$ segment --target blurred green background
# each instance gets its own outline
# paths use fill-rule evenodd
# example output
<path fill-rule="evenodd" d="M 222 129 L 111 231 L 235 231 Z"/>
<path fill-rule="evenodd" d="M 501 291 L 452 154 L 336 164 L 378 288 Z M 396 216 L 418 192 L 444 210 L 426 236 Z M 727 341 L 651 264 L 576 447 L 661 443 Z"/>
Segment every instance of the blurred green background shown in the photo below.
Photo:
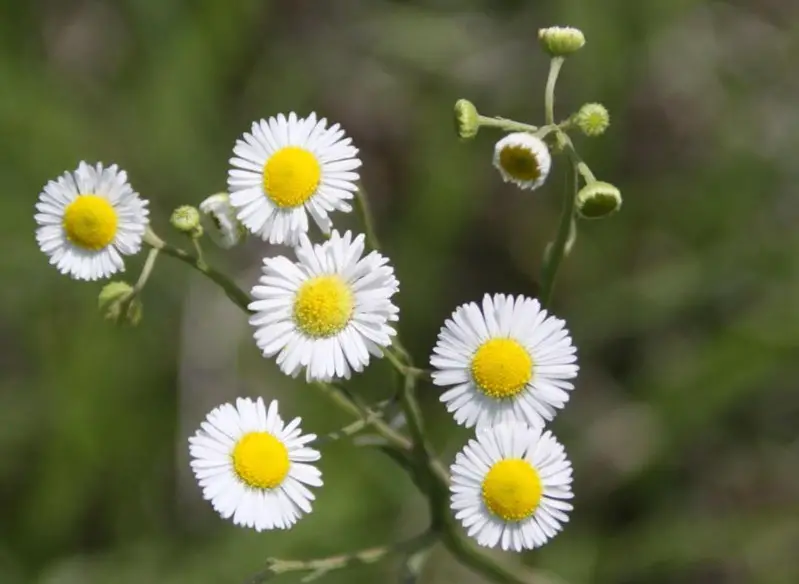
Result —
<path fill-rule="evenodd" d="M 33 205 L 44 183 L 83 160 L 119 163 L 151 206 L 154 229 L 167 236 L 169 210 L 223 189 L 233 141 L 253 120 L 281 112 L 318 113 L 342 124 L 363 152 L 363 172 L 385 248 L 401 280 L 401 331 L 418 362 L 425 363 L 442 322 L 458 304 L 490 292 L 535 294 L 541 254 L 558 220 L 562 163 L 545 188 L 530 194 L 503 184 L 489 164 L 496 134 L 484 129 L 475 141 L 461 144 L 452 133 L 451 108 L 457 97 L 469 97 L 484 113 L 540 123 L 547 62 L 537 47 L 536 30 L 554 23 L 582 27 L 588 44 L 563 70 L 556 106 L 561 119 L 588 100 L 606 103 L 614 119 L 608 135 L 576 143 L 598 177 L 616 183 L 626 197 L 622 214 L 584 225 L 558 280 L 554 312 L 567 320 L 579 349 L 581 372 L 572 400 L 553 425 L 575 464 L 576 508 L 569 526 L 552 544 L 521 558 L 574 584 L 799 583 L 799 202 L 797 198 L 799 134 L 799 5 L 793 0 L 512 1 L 508 0 L 342 1 L 4 0 L 0 3 L 0 171 L 4 180 L 0 214 L 0 583 L 75 584 L 121 583 L 242 584 L 269 556 L 312 557 L 389 542 L 422 530 L 426 523 L 424 502 L 404 475 L 378 452 L 345 442 L 324 449 L 321 465 L 326 481 L 313 513 L 289 533 L 256 534 L 219 519 L 204 501 L 188 469 L 186 440 L 209 409 L 240 394 L 280 398 L 284 416 L 303 415 L 308 430 L 323 433 L 347 423 L 311 388 L 289 381 L 257 353 L 246 320 L 213 286 L 171 258 L 161 258 L 144 296 L 145 320 L 136 330 L 120 330 L 103 321 L 95 306 L 101 284 L 69 281 L 52 269 L 34 241 Z M 421 399 L 441 455 L 448 462 L 467 437 L 444 412 L 435 389 L 425 387 Z M 257 277 L 261 256 L 284 252 L 253 241 L 212 259 L 248 289 Z M 424 573 L 425 582 L 482 582 L 437 548 Z M 329 583 L 396 581 L 397 564 L 391 561 L 326 576 Z M 370 401 L 386 397 L 386 363 L 376 363 L 351 386 Z M 144 258 L 129 259 L 127 279 L 134 281 Z M 336 225 L 357 227 L 354 217 L 338 215 Z"/>

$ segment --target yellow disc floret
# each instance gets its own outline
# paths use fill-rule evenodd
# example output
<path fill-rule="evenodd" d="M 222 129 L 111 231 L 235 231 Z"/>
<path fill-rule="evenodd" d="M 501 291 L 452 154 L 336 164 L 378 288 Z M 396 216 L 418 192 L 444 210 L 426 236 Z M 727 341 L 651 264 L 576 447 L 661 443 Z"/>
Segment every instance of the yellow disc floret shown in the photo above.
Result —
<path fill-rule="evenodd" d="M 499 154 L 499 164 L 505 172 L 516 180 L 525 181 L 536 181 L 541 175 L 541 169 L 536 155 L 528 147 L 519 145 L 510 145 L 503 147 Z"/>
<path fill-rule="evenodd" d="M 487 508 L 496 516 L 508 522 L 515 522 L 523 520 L 531 516 L 539 505 L 543 491 L 541 479 L 538 473 L 529 462 L 521 459 L 505 459 L 494 464 L 486 475 L 482 483 L 482 497 Z"/>
<path fill-rule="evenodd" d="M 118 217 L 115 209 L 106 198 L 91 194 L 80 195 L 66 207 L 63 219 L 63 226 L 67 239 L 74 244 L 85 249 L 96 251 L 104 248 L 110 244 L 116 236 L 118 224 Z"/>
<path fill-rule="evenodd" d="M 495 338 L 487 341 L 478 348 L 472 359 L 470 369 L 474 380 L 480 390 L 487 396 L 498 399 L 511 398 L 520 393 L 532 379 L 533 361 L 528 351 L 516 340 L 505 338 Z"/>
<path fill-rule="evenodd" d="M 299 329 L 307 335 L 316 338 L 323 338 L 332 336 L 344 329 L 351 319 L 354 307 L 353 292 L 343 279 L 335 275 L 316 277 L 308 280 L 300 287 L 295 298 L 293 310 L 294 319 Z"/>
<path fill-rule="evenodd" d="M 289 146 L 277 150 L 265 163 L 263 171 L 263 184 L 264 192 L 275 205 L 282 208 L 296 207 L 305 203 L 316 191 L 321 180 L 321 166 L 315 155 L 306 149 L 293 146 Z"/>
<path fill-rule="evenodd" d="M 288 474 L 290 467 L 288 451 L 285 445 L 273 435 L 266 432 L 248 432 L 236 444 L 233 450 L 232 457 L 234 471 L 240 480 L 250 487 L 260 489 L 272 489 L 280 485 Z"/>

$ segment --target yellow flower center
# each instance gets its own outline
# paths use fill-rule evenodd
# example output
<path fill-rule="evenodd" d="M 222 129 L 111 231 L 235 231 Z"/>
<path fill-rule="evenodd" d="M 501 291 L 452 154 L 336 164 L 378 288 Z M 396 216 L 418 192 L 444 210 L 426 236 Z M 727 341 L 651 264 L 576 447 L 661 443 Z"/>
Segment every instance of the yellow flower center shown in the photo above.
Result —
<path fill-rule="evenodd" d="M 298 327 L 307 335 L 316 338 L 323 338 L 332 336 L 344 329 L 350 320 L 354 309 L 353 293 L 347 284 L 337 275 L 315 277 L 305 282 L 300 288 L 296 296 L 293 309 L 294 319 Z"/>
<path fill-rule="evenodd" d="M 305 203 L 316 191 L 321 179 L 321 167 L 315 155 L 309 151 L 299 147 L 290 146 L 281 148 L 270 157 L 264 165 L 263 174 L 263 187 L 265 193 L 275 205 L 282 208 L 299 206 Z"/>
<path fill-rule="evenodd" d="M 233 467 L 236 474 L 245 484 L 253 488 L 262 489 L 272 489 L 280 485 L 288 474 L 290 467 L 288 451 L 284 444 L 271 434 L 264 432 L 248 432 L 236 444 L 232 453 Z"/>
<path fill-rule="evenodd" d="M 487 341 L 478 348 L 472 359 L 470 369 L 474 380 L 480 390 L 489 397 L 499 399 L 514 397 L 522 391 L 531 379 L 534 365 L 532 358 L 526 349 L 516 340 L 504 338 L 495 338 Z"/>
<path fill-rule="evenodd" d="M 516 145 L 510 145 L 503 148 L 499 155 L 499 159 L 500 165 L 509 175 L 518 180 L 525 181 L 535 181 L 540 177 L 541 173 L 540 167 L 535 154 L 525 147 Z"/>
<path fill-rule="evenodd" d="M 506 521 L 515 522 L 523 520 L 531 516 L 539 505 L 543 491 L 542 483 L 539 474 L 527 461 L 520 459 L 505 459 L 494 464 L 486 475 L 482 483 L 482 494 L 483 500 L 488 509 L 496 516 Z"/>
<path fill-rule="evenodd" d="M 117 233 L 118 219 L 116 211 L 108 200 L 100 196 L 92 194 L 80 195 L 66 207 L 63 219 L 63 228 L 69 241 L 78 246 L 87 249 L 96 251 L 104 248 L 113 241 Z"/>

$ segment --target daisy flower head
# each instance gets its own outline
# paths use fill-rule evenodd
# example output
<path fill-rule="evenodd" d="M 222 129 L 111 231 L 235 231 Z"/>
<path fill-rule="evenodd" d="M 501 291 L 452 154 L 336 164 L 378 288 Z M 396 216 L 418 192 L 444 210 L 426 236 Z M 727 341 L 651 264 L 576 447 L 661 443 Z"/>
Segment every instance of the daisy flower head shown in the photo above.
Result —
<path fill-rule="evenodd" d="M 203 496 L 224 519 L 231 519 L 236 525 L 253 528 L 257 531 L 291 528 L 303 514 L 310 513 L 315 496 L 307 487 L 319 487 L 323 484 L 320 471 L 310 463 L 320 460 L 320 453 L 306 445 L 317 438 L 312 434 L 303 435 L 299 426 L 301 419 L 297 418 L 286 424 L 278 414 L 278 402 L 272 401 L 267 408 L 262 398 L 256 399 L 238 398 L 235 405 L 224 404 L 211 411 L 195 435 L 189 438 L 191 467 L 203 491 Z"/>
<path fill-rule="evenodd" d="M 127 181 L 127 174 L 115 165 L 105 168 L 99 162 L 93 167 L 82 161 L 75 171 L 67 172 L 46 184 L 36 205 L 35 220 L 39 226 L 36 232 L 36 238 L 40 248 L 61 273 L 78 280 L 95 280 L 107 278 L 114 274 L 125 270 L 123 256 L 136 254 L 140 249 L 148 221 L 147 201 L 140 198 Z"/>
<path fill-rule="evenodd" d="M 481 308 L 475 303 L 468 303 L 457 308 L 441 329 L 430 362 L 433 368 L 432 379 L 437 386 L 454 386 L 439 397 L 460 425 L 483 427 L 509 421 L 521 421 L 533 426 L 540 426 L 553 418 L 558 408 L 563 408 L 574 385 L 569 380 L 577 376 L 576 351 L 563 321 L 549 315 L 536 300 L 521 296 L 515 297 L 498 294 L 493 296 L 485 295 Z"/>
<path fill-rule="evenodd" d="M 519 552 L 542 546 L 561 531 L 573 507 L 567 500 L 572 498 L 572 468 L 562 445 L 547 431 L 512 422 L 478 431 L 475 439 L 471 440 L 457 456 L 451 468 L 451 505 L 456 517 L 468 532 L 481 546 Z"/>
<path fill-rule="evenodd" d="M 389 346 L 396 332 L 390 323 L 397 320 L 399 310 L 390 300 L 400 286 L 387 259 L 375 250 L 364 256 L 364 235 L 355 237 L 348 231 L 342 236 L 334 229 L 330 239 L 321 244 L 312 244 L 304 234 L 295 250 L 298 261 L 294 262 L 283 256 L 265 259 L 261 278 L 251 292 L 255 300 L 248 306 L 255 313 L 250 319 L 257 345 L 265 357 L 277 355 L 277 364 L 284 373 L 295 377 L 304 368 L 307 381 L 350 377 L 352 371 L 361 372 L 370 361 L 370 354 L 381 358 L 383 348 Z"/>
<path fill-rule="evenodd" d="M 357 150 L 338 124 L 328 127 L 326 118 L 318 120 L 314 112 L 306 118 L 298 118 L 293 111 L 287 118 L 282 114 L 252 123 L 251 131 L 236 142 L 228 178 L 231 205 L 236 209 L 237 217 L 249 231 L 274 244 L 296 245 L 301 235 L 308 232 L 308 214 L 325 234 L 329 233 L 332 225 L 328 215 L 334 211 L 350 212 L 352 208 L 347 201 L 353 198 L 359 176 L 356 171 L 361 165 Z"/>
<path fill-rule="evenodd" d="M 530 133 L 516 132 L 507 135 L 498 141 L 495 146 L 493 162 L 505 182 L 510 182 L 522 189 L 531 190 L 537 189 L 546 181 L 552 164 L 551 155 L 547 146 L 544 141 Z"/>
<path fill-rule="evenodd" d="M 199 210 L 202 215 L 206 229 L 213 241 L 223 249 L 230 249 L 243 241 L 247 234 L 246 230 L 236 217 L 236 210 L 231 206 L 228 194 L 223 192 L 209 196 L 199 206 Z"/>

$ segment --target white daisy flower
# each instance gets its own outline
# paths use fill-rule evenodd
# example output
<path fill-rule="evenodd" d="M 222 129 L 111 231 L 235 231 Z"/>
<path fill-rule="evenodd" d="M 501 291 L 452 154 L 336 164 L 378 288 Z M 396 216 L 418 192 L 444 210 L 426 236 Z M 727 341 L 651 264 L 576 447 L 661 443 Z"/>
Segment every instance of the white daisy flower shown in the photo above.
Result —
<path fill-rule="evenodd" d="M 353 198 L 359 176 L 355 170 L 362 165 L 357 157 L 358 151 L 337 124 L 328 128 L 326 119 L 317 120 L 315 112 L 305 118 L 298 118 L 293 111 L 287 118 L 283 114 L 253 123 L 250 133 L 245 133 L 236 143 L 228 179 L 231 203 L 237 210 L 237 216 L 247 229 L 270 243 L 296 245 L 300 236 L 308 231 L 308 213 L 325 234 L 329 233 L 332 223 L 328 216 L 331 211 L 351 212 L 352 206 L 346 201 Z"/>
<path fill-rule="evenodd" d="M 565 500 L 572 498 L 572 467 L 565 454 L 563 446 L 548 432 L 519 423 L 509 423 L 479 431 L 457 456 L 451 469 L 451 507 L 469 535 L 482 546 L 518 552 L 539 547 L 555 536 L 569 519 L 567 514 L 574 507 Z"/>
<path fill-rule="evenodd" d="M 494 166 L 498 169 L 504 181 L 513 183 L 522 189 L 534 190 L 541 186 L 546 180 L 550 170 L 552 161 L 548 147 L 541 139 L 531 134 L 523 132 L 518 132 L 506 135 L 496 143 L 493 161 Z"/>
<path fill-rule="evenodd" d="M 272 400 L 267 409 L 262 398 L 253 401 L 247 398 L 238 398 L 235 405 L 225 404 L 212 410 L 194 436 L 189 438 L 191 466 L 206 499 L 223 518 L 230 519 L 237 525 L 253 528 L 257 531 L 291 528 L 303 514 L 310 513 L 315 496 L 306 486 L 319 487 L 323 484 L 320 471 L 310 463 L 320 460 L 319 452 L 305 445 L 317 438 L 312 434 L 302 435 L 299 417 L 286 424 L 279 415 L 277 402 Z"/>
<path fill-rule="evenodd" d="M 256 329 L 254 336 L 258 346 L 267 358 L 277 354 L 277 365 L 288 375 L 295 376 L 305 367 L 307 381 L 350 377 L 352 371 L 361 372 L 370 361 L 370 354 L 380 357 L 396 332 L 388 323 L 398 320 L 398 309 L 390 300 L 400 286 L 386 257 L 374 251 L 363 257 L 364 235 L 353 238 L 349 231 L 342 236 L 335 229 L 328 241 L 314 246 L 304 234 L 295 252 L 299 261 L 295 263 L 285 257 L 265 258 L 260 282 L 251 290 L 255 301 L 248 306 L 255 313 L 249 321 Z"/>
<path fill-rule="evenodd" d="M 563 408 L 574 385 L 568 380 L 577 376 L 576 350 L 562 320 L 549 316 L 536 300 L 519 296 L 515 298 L 501 294 L 484 296 L 481 310 L 475 302 L 459 306 L 441 329 L 431 360 L 433 382 L 440 386 L 455 386 L 439 397 L 460 425 L 479 428 L 513 420 L 524 422 L 532 426 L 540 426 L 554 417 L 557 408 Z"/>
<path fill-rule="evenodd" d="M 148 224 L 147 201 L 140 198 L 127 181 L 127 173 L 114 165 L 104 168 L 100 162 L 93 167 L 82 161 L 75 171 L 65 173 L 56 180 L 48 182 L 39 197 L 35 219 L 39 226 L 35 235 L 40 248 L 61 273 L 79 280 L 95 280 L 107 278 L 114 274 L 126 270 L 122 256 L 135 254 L 141 249 L 142 239 Z"/>

